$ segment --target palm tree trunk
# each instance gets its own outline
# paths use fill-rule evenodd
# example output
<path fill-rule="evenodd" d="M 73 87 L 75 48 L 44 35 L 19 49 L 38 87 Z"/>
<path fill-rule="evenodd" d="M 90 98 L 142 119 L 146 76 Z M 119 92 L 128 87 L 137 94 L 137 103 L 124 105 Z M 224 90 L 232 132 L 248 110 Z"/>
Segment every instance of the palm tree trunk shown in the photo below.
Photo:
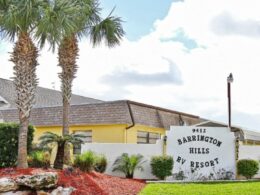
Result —
<path fill-rule="evenodd" d="M 27 158 L 27 138 L 28 130 L 29 120 L 25 119 L 26 120 L 21 119 L 23 117 L 19 117 L 20 119 L 20 126 L 19 130 L 18 145 L 18 162 L 17 167 L 20 168 L 26 168 L 28 167 Z M 20 114 L 18 115 L 21 115 L 21 111 Z"/>
<path fill-rule="evenodd" d="M 72 92 L 72 83 L 74 78 L 77 71 L 77 66 L 76 62 L 78 55 L 78 45 L 76 37 L 74 35 L 70 37 L 65 37 L 62 41 L 59 47 L 59 53 L 58 51 L 59 59 L 59 65 L 62 69 L 62 73 L 59 73 L 59 77 L 61 80 L 61 87 L 63 102 L 63 128 L 62 132 L 63 136 L 69 134 L 69 116 L 70 104 Z M 64 159 L 65 160 L 65 164 L 70 164 L 70 152 L 69 147 L 66 147 Z"/>
<path fill-rule="evenodd" d="M 37 60 L 38 55 L 38 51 L 31 39 L 28 33 L 20 33 L 19 35 L 10 59 L 14 64 L 14 83 L 17 95 L 16 99 L 16 103 L 18 110 L 19 114 L 20 126 L 19 130 L 18 155 L 18 162 L 17 167 L 22 168 L 28 168 L 27 157 L 27 135 L 30 115 L 31 109 L 34 103 L 35 97 L 35 92 L 37 84 L 36 67 L 38 65 Z"/>
<path fill-rule="evenodd" d="M 67 134 L 69 134 L 69 114 L 70 106 L 70 102 L 67 98 L 63 98 L 63 133 L 62 131 L 63 136 Z"/>
<path fill-rule="evenodd" d="M 64 159 L 63 160 L 65 148 L 65 142 L 61 142 L 63 143 L 58 143 L 57 153 L 56 156 L 54 164 L 54 168 L 57 169 L 63 169 Z"/>

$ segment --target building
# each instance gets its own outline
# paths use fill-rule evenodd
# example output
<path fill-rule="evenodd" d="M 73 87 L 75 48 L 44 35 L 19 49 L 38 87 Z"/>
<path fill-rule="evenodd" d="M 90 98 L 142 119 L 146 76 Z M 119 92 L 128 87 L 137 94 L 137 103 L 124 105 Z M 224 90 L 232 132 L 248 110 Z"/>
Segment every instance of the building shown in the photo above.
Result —
<path fill-rule="evenodd" d="M 111 147 L 114 150 L 118 146 L 117 150 L 136 152 L 135 148 L 143 148 L 142 152 L 152 154 L 156 151 L 158 154 L 169 153 L 172 149 L 176 152 L 177 147 L 170 144 L 177 143 L 175 140 L 185 135 L 190 136 L 187 131 L 183 132 L 183 129 L 196 128 L 204 127 L 209 129 L 213 127 L 215 130 L 211 133 L 221 141 L 229 143 L 228 146 L 222 147 L 220 152 L 220 158 L 222 154 L 222 161 L 215 161 L 225 163 L 226 157 L 233 156 L 233 169 L 237 161 L 235 160 L 248 158 L 260 160 L 260 133 L 254 132 L 238 126 L 232 126 L 231 133 L 227 128 L 223 128 L 222 133 L 216 131 L 220 131 L 222 127 L 227 127 L 227 124 L 205 119 L 198 116 L 163 108 L 128 100 L 108 101 L 104 101 L 76 95 L 73 94 L 69 116 L 70 120 L 70 132 L 85 134 L 87 137 L 84 142 L 94 144 L 84 144 L 82 147 L 83 150 L 90 147 L 91 149 L 100 148 L 104 153 L 104 146 L 109 151 L 107 147 Z M 49 131 L 60 135 L 62 131 L 62 97 L 59 91 L 38 87 L 36 91 L 36 103 L 32 109 L 30 121 L 35 128 L 34 142 L 37 143 L 40 136 L 45 132 Z M 15 93 L 13 84 L 10 80 L 0 79 L 0 122 L 19 122 L 18 117 L 18 113 L 15 104 Z M 179 135 L 175 134 L 169 137 L 173 131 L 169 130 L 174 126 L 182 129 L 179 133 Z M 191 151 L 199 156 L 198 161 L 202 156 L 197 148 L 202 147 L 202 143 L 198 143 L 198 147 Z M 216 151 L 212 149 L 208 155 L 206 150 L 210 146 L 205 146 L 206 155 L 210 157 L 215 157 Z M 76 146 L 73 152 L 77 154 L 81 152 L 81 146 Z M 166 134 L 169 138 L 163 142 L 162 140 L 156 141 L 163 138 Z M 185 152 L 181 152 L 180 159 L 187 151 L 185 148 Z M 175 155 L 176 161 L 178 164 L 178 156 Z M 107 156 L 112 155 L 108 151 Z M 205 164 L 212 161 L 204 161 Z M 157 143 L 167 143 L 161 145 Z M 230 151 L 228 155 L 224 153 Z M 186 127 L 177 127 L 179 126 L 188 126 Z M 260 177 L 260 173 L 256 177 Z M 189 147 L 193 146 L 190 143 Z M 114 156 L 117 153 L 113 152 Z M 232 136 L 230 138 L 226 135 Z"/>
<path fill-rule="evenodd" d="M 72 100 L 69 118 L 70 118 L 70 131 L 76 133 L 84 133 L 87 137 L 86 142 L 105 143 L 154 143 L 164 135 L 171 125 L 193 125 L 205 121 L 198 116 L 158 107 L 128 100 L 110 101 L 103 101 L 81 96 L 73 95 Z M 36 91 L 36 103 L 33 109 L 32 108 L 30 123 L 35 126 L 36 130 L 34 138 L 34 142 L 37 142 L 38 138 L 45 132 L 50 131 L 59 134 L 62 132 L 62 117 L 61 94 L 59 91 L 38 87 Z M 3 122 L 18 122 L 18 113 L 15 107 L 15 93 L 13 83 L 8 80 L 0 79 L 0 96 L 1 100 L 0 115 L 0 120 Z"/>

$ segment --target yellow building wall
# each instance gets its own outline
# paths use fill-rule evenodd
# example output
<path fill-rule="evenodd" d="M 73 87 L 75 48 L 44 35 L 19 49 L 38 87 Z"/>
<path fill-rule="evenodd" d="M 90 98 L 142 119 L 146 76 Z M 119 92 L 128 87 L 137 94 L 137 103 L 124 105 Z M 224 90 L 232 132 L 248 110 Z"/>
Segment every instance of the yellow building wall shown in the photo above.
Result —
<path fill-rule="evenodd" d="M 112 125 L 87 125 L 85 126 L 81 125 L 71 126 L 70 129 L 70 133 L 74 133 L 72 132 L 77 131 L 91 130 L 92 132 L 92 142 L 101 143 L 125 143 L 125 129 L 127 125 L 119 125 L 116 124 Z M 52 132 L 56 134 L 61 135 L 62 131 L 62 127 L 60 126 L 54 126 L 48 127 L 40 126 L 42 127 L 37 126 L 39 127 L 35 127 L 34 140 L 35 143 L 37 143 L 40 136 L 41 136 L 46 132 Z"/>
<path fill-rule="evenodd" d="M 144 131 L 149 132 L 160 133 L 161 135 L 165 135 L 165 129 L 152 127 L 141 125 L 136 125 L 130 129 L 126 129 L 127 125 L 117 124 L 109 124 L 107 125 L 79 125 L 71 126 L 70 129 L 70 133 L 74 133 L 72 132 L 77 131 L 91 130 L 92 132 L 92 142 L 95 143 L 137 143 L 137 131 Z M 44 126 L 38 127 L 35 127 L 34 142 L 37 143 L 40 136 L 42 136 L 44 132 L 52 132 L 56 134 L 61 135 L 62 131 L 62 127 L 60 126 L 42 127 Z"/>
<path fill-rule="evenodd" d="M 146 126 L 140 125 L 136 125 L 130 129 L 126 129 L 127 125 L 123 125 L 111 124 L 109 125 L 79 125 L 71 126 L 70 129 L 70 133 L 74 133 L 72 132 L 77 131 L 91 130 L 92 132 L 92 143 L 137 143 L 137 131 L 144 131 L 149 132 L 160 133 L 161 135 L 165 135 L 165 129 L 161 128 L 157 128 Z M 61 135 L 62 131 L 62 127 L 60 126 L 52 126 L 48 127 L 40 126 L 42 127 L 37 126 L 39 127 L 35 127 L 34 139 L 33 143 L 38 143 L 39 141 L 39 137 L 43 135 L 46 132 L 51 132 L 56 134 Z M 55 159 L 56 153 L 57 148 L 56 147 L 52 150 L 51 159 L 51 164 L 53 164 Z M 72 152 L 70 156 L 73 156 Z"/>
<path fill-rule="evenodd" d="M 158 133 L 162 135 L 165 135 L 166 134 L 166 130 L 163 128 L 158 128 L 152 127 L 141 125 L 135 125 L 135 126 L 127 130 L 126 131 L 126 143 L 137 143 L 137 132 L 140 131 L 156 133 Z"/>

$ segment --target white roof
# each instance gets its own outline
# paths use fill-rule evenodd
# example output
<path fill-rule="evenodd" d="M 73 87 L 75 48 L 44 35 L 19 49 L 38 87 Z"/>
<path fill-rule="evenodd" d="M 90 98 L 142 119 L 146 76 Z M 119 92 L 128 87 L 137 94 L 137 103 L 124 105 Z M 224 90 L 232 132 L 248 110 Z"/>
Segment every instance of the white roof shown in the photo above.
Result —
<path fill-rule="evenodd" d="M 244 138 L 245 140 L 249 140 L 260 141 L 260 132 L 253 131 L 249 130 L 242 129 L 242 130 L 244 134 Z"/>
<path fill-rule="evenodd" d="M 243 140 L 247 140 L 260 141 L 260 131 L 257 131 L 249 130 L 246 128 L 238 126 L 233 126 L 232 124 L 232 129 L 236 129 L 240 131 L 243 135 L 242 134 Z M 194 126 L 208 126 L 206 125 L 213 126 L 226 126 L 227 128 L 227 124 L 220 122 L 210 120 L 206 121 L 205 121 Z"/>

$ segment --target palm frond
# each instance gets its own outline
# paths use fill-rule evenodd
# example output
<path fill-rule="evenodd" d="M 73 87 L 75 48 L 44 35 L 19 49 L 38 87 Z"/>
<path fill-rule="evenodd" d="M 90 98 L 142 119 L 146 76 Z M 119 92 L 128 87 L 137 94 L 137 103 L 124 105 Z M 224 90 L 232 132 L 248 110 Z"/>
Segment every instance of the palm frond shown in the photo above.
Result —
<path fill-rule="evenodd" d="M 90 32 L 91 27 L 96 25 L 97 24 L 101 21 L 100 14 L 100 9 L 98 0 L 77 0 L 77 4 L 81 7 L 81 13 L 76 22 L 79 27 L 79 28 L 76 34 L 80 40 L 83 36 L 88 36 Z"/>
<path fill-rule="evenodd" d="M 54 133 L 50 132 L 45 132 L 39 139 L 40 143 L 46 144 L 47 143 L 58 143 L 58 144 L 62 142 L 63 143 L 69 142 L 73 144 L 79 144 L 83 143 L 83 139 L 87 137 L 86 136 L 81 134 L 72 134 L 61 136 L 58 135 Z"/>
<path fill-rule="evenodd" d="M 77 32 L 79 27 L 77 22 L 76 21 L 80 12 L 81 8 L 79 6 L 76 1 L 66 0 L 55 0 L 52 4 L 48 3 L 43 6 L 41 18 L 37 26 L 37 30 L 36 31 L 35 36 L 41 48 L 45 45 L 46 41 L 48 41 L 50 45 L 50 47 L 54 50 L 56 45 L 58 45 L 64 37 L 65 36 L 69 36 L 74 33 Z"/>
<path fill-rule="evenodd" d="M 135 170 L 138 169 L 142 171 L 143 169 L 142 164 L 146 161 L 143 161 L 143 156 L 139 154 L 135 155 L 131 155 L 130 157 L 127 153 L 123 153 L 122 155 L 117 158 L 113 164 L 113 168 L 112 171 L 118 171 L 123 172 L 126 176 L 127 177 L 133 177 L 134 173 Z"/>
<path fill-rule="evenodd" d="M 54 140 L 58 139 L 59 136 L 57 134 L 50 132 L 46 132 L 38 139 L 40 140 L 49 139 L 53 139 Z"/>
<path fill-rule="evenodd" d="M 120 17 L 116 17 L 109 15 L 111 16 L 109 16 L 103 20 L 98 24 L 94 26 L 90 29 L 90 39 L 93 45 L 94 46 L 99 45 L 104 39 L 105 44 L 109 47 L 113 47 L 120 44 L 120 41 L 125 33 L 122 27 L 122 21 Z"/>
<path fill-rule="evenodd" d="M 88 136 L 81 134 L 71 134 L 70 137 L 71 135 L 71 139 L 69 141 L 70 143 L 75 144 L 81 144 L 85 141 L 83 140 Z"/>
<path fill-rule="evenodd" d="M 31 1 L 27 0 L 12 1 L 10 0 L 1 0 L 0 5 L 0 29 L 1 37 L 3 37 L 12 41 L 14 40 L 14 39 L 20 32 L 29 33 L 36 27 L 40 17 L 41 13 L 41 6 L 43 5 L 44 1 L 44 0 Z"/>

